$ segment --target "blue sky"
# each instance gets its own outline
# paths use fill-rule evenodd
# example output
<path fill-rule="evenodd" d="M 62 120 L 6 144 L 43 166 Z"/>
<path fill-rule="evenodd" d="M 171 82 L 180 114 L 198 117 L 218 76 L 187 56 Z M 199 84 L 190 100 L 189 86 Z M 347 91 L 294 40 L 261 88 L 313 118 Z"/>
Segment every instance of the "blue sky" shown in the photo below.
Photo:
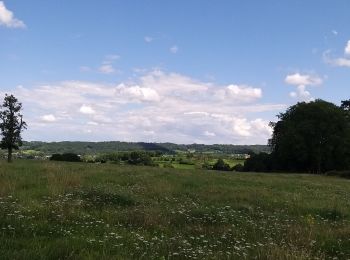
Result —
<path fill-rule="evenodd" d="M 267 123 L 276 119 L 275 115 L 299 101 L 310 101 L 318 97 L 339 104 L 341 100 L 349 99 L 350 67 L 350 2 L 345 0 L 275 1 L 199 1 L 116 1 L 112 0 L 96 1 L 54 1 L 40 0 L 30 1 L 9 0 L 0 2 L 0 91 L 2 96 L 6 93 L 12 93 L 23 102 L 23 112 L 29 126 L 24 135 L 24 139 L 49 141 L 70 140 L 112 140 L 190 143 L 204 143 L 265 144 L 271 133 Z"/>

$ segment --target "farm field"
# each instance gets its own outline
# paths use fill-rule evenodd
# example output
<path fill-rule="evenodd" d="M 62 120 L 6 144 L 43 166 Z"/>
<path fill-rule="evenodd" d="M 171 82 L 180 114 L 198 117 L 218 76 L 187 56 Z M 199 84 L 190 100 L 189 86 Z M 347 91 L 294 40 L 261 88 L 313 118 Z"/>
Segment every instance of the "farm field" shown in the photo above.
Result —
<path fill-rule="evenodd" d="M 0 161 L 0 245 L 1 259 L 273 259 L 350 259 L 350 182 L 344 179 L 311 175 L 238 173 L 134 166 L 122 166 L 111 164 L 96 164 L 25 160 L 18 160 L 11 164 Z"/>

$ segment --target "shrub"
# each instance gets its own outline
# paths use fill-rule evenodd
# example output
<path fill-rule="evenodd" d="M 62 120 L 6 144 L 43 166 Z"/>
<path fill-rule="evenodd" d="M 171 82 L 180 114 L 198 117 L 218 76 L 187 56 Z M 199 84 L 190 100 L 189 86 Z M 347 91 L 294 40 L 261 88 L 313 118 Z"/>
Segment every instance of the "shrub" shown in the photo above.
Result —
<path fill-rule="evenodd" d="M 230 166 L 226 163 L 225 163 L 223 159 L 219 158 L 221 159 L 218 159 L 216 163 L 213 166 L 213 170 L 225 171 L 229 171 L 231 170 Z"/>
<path fill-rule="evenodd" d="M 150 155 L 148 153 L 142 152 L 134 151 L 130 153 L 128 161 L 129 164 L 138 165 L 155 166 L 155 164 L 152 159 Z"/>
<path fill-rule="evenodd" d="M 50 160 L 57 161 L 62 161 L 75 162 L 79 162 L 81 161 L 80 157 L 76 154 L 72 153 L 66 153 L 62 154 L 53 154 L 50 158 Z"/>
<path fill-rule="evenodd" d="M 211 170 L 213 169 L 213 166 L 208 162 L 206 162 L 202 164 L 202 168 L 204 169 Z"/>
<path fill-rule="evenodd" d="M 189 159 L 181 158 L 179 160 L 179 164 L 194 165 L 195 163 Z"/>
<path fill-rule="evenodd" d="M 240 172 L 244 171 L 244 166 L 241 164 L 236 164 L 235 167 L 234 165 L 232 169 L 235 171 Z"/>

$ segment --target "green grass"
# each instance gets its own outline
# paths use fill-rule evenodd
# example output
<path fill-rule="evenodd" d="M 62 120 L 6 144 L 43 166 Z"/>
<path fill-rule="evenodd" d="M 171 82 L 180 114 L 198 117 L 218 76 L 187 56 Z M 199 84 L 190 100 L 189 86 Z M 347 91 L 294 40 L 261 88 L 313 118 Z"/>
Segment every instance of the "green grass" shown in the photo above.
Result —
<path fill-rule="evenodd" d="M 257 174 L 159 168 L 122 166 L 110 164 L 91 164 L 16 160 L 12 165 L 0 161 L 0 259 L 272 259 L 350 259 L 350 184 L 348 180 L 320 176 L 284 174 Z"/>

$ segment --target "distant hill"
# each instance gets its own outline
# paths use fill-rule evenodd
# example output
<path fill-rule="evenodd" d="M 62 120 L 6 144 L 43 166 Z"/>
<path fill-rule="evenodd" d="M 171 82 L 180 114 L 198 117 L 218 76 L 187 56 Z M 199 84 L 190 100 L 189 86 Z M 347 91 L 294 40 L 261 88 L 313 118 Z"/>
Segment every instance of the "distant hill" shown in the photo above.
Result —
<path fill-rule="evenodd" d="M 204 153 L 213 153 L 236 154 L 245 154 L 251 152 L 259 153 L 260 152 L 269 152 L 270 150 L 267 145 L 242 145 L 220 144 L 207 145 L 201 144 L 190 144 L 158 143 L 132 142 L 121 142 L 117 141 L 99 142 L 70 142 L 66 141 L 62 142 L 47 142 L 33 141 L 31 142 L 24 142 L 20 150 L 34 150 L 43 152 L 47 154 L 62 153 L 72 152 L 79 154 L 92 154 L 125 151 L 143 150 L 150 151 L 160 151 L 166 153 L 174 153 L 178 151 L 182 152 L 192 151 Z"/>

